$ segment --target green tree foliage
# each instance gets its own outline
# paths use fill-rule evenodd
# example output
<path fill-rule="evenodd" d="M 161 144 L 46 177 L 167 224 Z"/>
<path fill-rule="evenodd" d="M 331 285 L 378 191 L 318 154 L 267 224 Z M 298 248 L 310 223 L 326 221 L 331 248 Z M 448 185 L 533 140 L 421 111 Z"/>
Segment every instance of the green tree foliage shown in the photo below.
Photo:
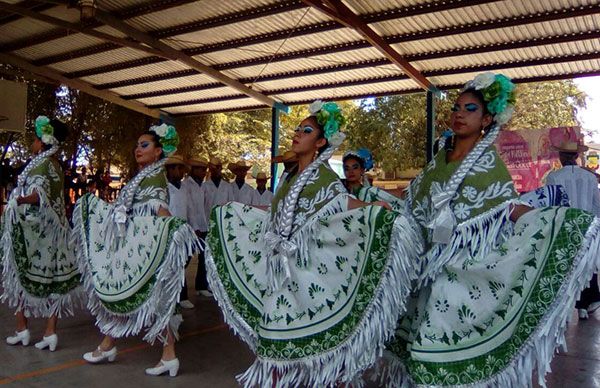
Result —
<path fill-rule="evenodd" d="M 425 93 L 377 98 L 363 101 L 352 116 L 347 131 L 349 135 L 348 147 L 353 148 L 366 147 L 371 150 L 378 165 L 386 171 L 422 167 L 425 163 L 426 131 L 426 100 Z M 577 118 L 577 111 L 586 107 L 586 95 L 579 90 L 572 80 L 565 80 L 539 83 L 521 84 L 516 85 L 517 100 L 516 113 L 504 129 L 532 129 L 580 125 Z M 436 136 L 450 127 L 450 118 L 451 108 L 459 93 L 458 89 L 445 92 L 445 98 L 436 98 Z"/>
<path fill-rule="evenodd" d="M 365 147 L 370 149 L 378 166 L 386 171 L 392 171 L 396 169 L 404 169 L 422 166 L 425 162 L 426 129 L 426 97 L 424 93 L 377 98 L 362 101 L 358 108 L 350 118 L 347 129 L 348 139 L 345 146 L 350 149 Z"/>
<path fill-rule="evenodd" d="M 558 81 L 524 84 L 517 84 L 517 100 L 516 111 L 510 123 L 510 129 L 536 129 L 567 126 L 577 126 L 581 125 L 577 118 L 577 112 L 586 107 L 586 96 L 571 79 L 570 80 Z"/>
<path fill-rule="evenodd" d="M 70 135 L 63 147 L 64 158 L 73 164 L 82 156 L 96 168 L 104 168 L 109 165 L 117 165 L 129 176 L 136 169 L 133 151 L 138 137 L 156 120 L 80 92 L 56 85 L 35 81 L 20 75 L 13 70 L 10 76 L 3 77 L 28 83 L 27 132 L 13 137 L 12 157 L 22 162 L 29 157 L 35 117 L 41 114 L 57 116 L 65 121 L 70 128 Z M 412 94 L 363 100 L 359 102 L 339 102 L 348 121 L 345 131 L 348 136 L 342 150 L 366 147 L 372 151 L 378 167 L 388 171 L 422 167 L 425 163 L 425 128 L 426 124 L 425 93 Z M 178 153 L 186 157 L 200 156 L 208 158 L 216 156 L 228 162 L 244 158 L 258 165 L 260 169 L 268 171 L 270 164 L 271 130 L 271 109 L 179 118 L 175 121 L 181 140 Z M 586 97 L 571 80 L 517 85 L 517 110 L 507 129 L 520 129 L 578 125 L 576 112 L 585 107 Z M 308 114 L 308 105 L 292 106 L 290 114 L 280 114 L 280 136 L 279 153 L 289 149 L 295 128 Z M 458 90 L 451 90 L 445 99 L 436 99 L 436 129 L 437 135 L 450 126 L 450 109 L 458 94 Z M 0 133 L 0 141 L 6 145 L 9 135 Z"/>

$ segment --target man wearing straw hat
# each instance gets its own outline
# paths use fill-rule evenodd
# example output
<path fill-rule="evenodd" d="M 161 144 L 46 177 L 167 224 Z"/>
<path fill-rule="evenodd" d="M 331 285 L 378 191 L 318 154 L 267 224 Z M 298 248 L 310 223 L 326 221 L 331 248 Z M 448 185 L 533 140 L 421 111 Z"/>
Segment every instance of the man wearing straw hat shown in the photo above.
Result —
<path fill-rule="evenodd" d="M 269 178 L 265 172 L 259 172 L 256 177 L 257 188 L 254 192 L 254 196 L 252 201 L 252 205 L 257 206 L 270 206 L 273 198 L 273 194 L 271 191 L 267 190 L 266 185 Z"/>
<path fill-rule="evenodd" d="M 188 196 L 188 206 L 189 222 L 198 237 L 201 241 L 205 241 L 208 230 L 208 217 L 205 211 L 205 196 L 206 186 L 204 180 L 206 176 L 209 162 L 203 158 L 193 158 L 188 160 L 188 164 L 190 167 L 190 172 L 187 178 L 182 182 L 182 186 L 187 190 Z M 198 253 L 198 265 L 195 280 L 195 288 L 197 295 L 210 296 L 206 275 L 204 250 Z"/>
<path fill-rule="evenodd" d="M 546 179 L 546 184 L 561 185 L 568 195 L 571 207 L 582 209 L 594 214 L 595 216 L 600 217 L 600 193 L 598 189 L 598 181 L 593 173 L 577 165 L 577 160 L 581 152 L 587 151 L 588 147 L 572 141 L 566 141 L 557 146 L 552 146 L 553 150 L 558 151 L 560 160 L 563 167 L 560 169 L 549 174 Z M 586 319 L 600 307 L 600 291 L 598 285 L 597 274 L 593 275 L 590 286 L 581 293 L 580 298 L 575 307 L 578 309 L 578 315 L 580 319 Z"/>
<path fill-rule="evenodd" d="M 247 174 L 251 167 L 250 163 L 244 160 L 241 160 L 235 163 L 230 163 L 228 167 L 231 172 L 235 175 L 235 181 L 231 184 L 233 189 L 234 197 L 234 201 L 239 202 L 245 204 L 251 204 L 254 196 L 255 189 L 246 183 L 245 179 Z"/>
<path fill-rule="evenodd" d="M 190 221 L 188 191 L 182 185 L 182 180 L 187 170 L 187 166 L 182 156 L 178 155 L 170 155 L 165 162 L 168 183 L 169 201 L 169 210 L 172 215 L 181 218 L 189 223 Z M 184 279 L 184 285 L 180 294 L 180 307 L 187 309 L 193 309 L 194 305 L 189 301 L 187 289 L 187 283 Z M 186 266 L 189 264 L 189 257 Z"/>
<path fill-rule="evenodd" d="M 212 157 L 209 162 L 208 166 L 210 175 L 209 179 L 203 184 L 205 187 L 205 212 L 207 219 L 207 223 L 210 218 L 211 211 L 214 206 L 223 205 L 234 200 L 233 186 L 222 178 L 222 171 L 223 165 L 222 160 L 216 157 Z M 202 286 L 206 285 L 206 289 L 200 288 L 196 294 L 208 297 L 213 296 L 207 284 L 203 282 Z"/>

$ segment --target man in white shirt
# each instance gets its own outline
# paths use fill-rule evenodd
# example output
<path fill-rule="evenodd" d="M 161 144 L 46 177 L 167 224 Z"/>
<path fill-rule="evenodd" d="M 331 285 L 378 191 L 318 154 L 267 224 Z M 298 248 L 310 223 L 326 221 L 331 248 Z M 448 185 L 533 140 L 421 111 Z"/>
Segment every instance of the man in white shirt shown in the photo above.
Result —
<path fill-rule="evenodd" d="M 202 158 L 188 159 L 188 164 L 191 170 L 188 176 L 184 179 L 182 186 L 188 191 L 188 212 L 190 220 L 189 222 L 199 239 L 204 242 L 206 238 L 208 230 L 208 219 L 205 210 L 205 194 L 206 186 L 204 180 L 207 173 L 208 161 Z M 198 252 L 198 265 L 195 280 L 195 288 L 197 295 L 212 296 L 209 290 L 206 276 L 206 272 L 204 251 Z"/>
<path fill-rule="evenodd" d="M 257 188 L 254 192 L 254 197 L 252 201 L 252 205 L 257 206 L 270 206 L 273 198 L 273 194 L 271 191 L 267 190 L 266 186 L 268 179 L 267 174 L 263 172 L 259 172 L 256 177 Z"/>
<path fill-rule="evenodd" d="M 214 157 L 210 159 L 208 169 L 209 167 L 210 178 L 204 182 L 205 190 L 205 212 L 207 219 L 210 219 L 211 210 L 215 206 L 222 205 L 235 200 L 232 185 L 223 179 L 222 174 L 222 161 L 218 158 Z"/>
<path fill-rule="evenodd" d="M 205 213 L 208 226 L 212 209 L 214 206 L 223 205 L 234 200 L 233 189 L 230 183 L 223 179 L 222 172 L 223 163 L 218 157 L 212 157 L 209 162 L 208 167 L 210 175 L 209 179 L 203 183 L 205 196 L 204 199 Z M 205 296 L 212 296 L 207 284 L 207 290 L 201 289 L 196 293 Z"/>
<path fill-rule="evenodd" d="M 171 155 L 165 162 L 168 183 L 169 201 L 169 210 L 172 215 L 181 218 L 189 223 L 190 219 L 188 200 L 188 191 L 182 185 L 182 180 L 186 171 L 186 164 L 183 158 L 179 155 Z M 189 301 L 187 289 L 187 283 L 184 279 L 184 285 L 180 294 L 180 307 L 187 309 L 191 309 L 195 306 Z M 189 265 L 189 257 L 185 267 Z"/>
<path fill-rule="evenodd" d="M 561 185 L 567 193 L 571 207 L 581 209 L 600 217 L 600 193 L 598 187 L 598 181 L 595 174 L 577 165 L 577 160 L 581 152 L 585 152 L 588 148 L 575 142 L 568 141 L 563 143 L 558 147 L 553 147 L 554 150 L 558 151 L 560 160 L 563 167 L 560 169 L 549 174 L 546 179 L 546 184 Z M 594 274 L 590 283 L 589 287 L 582 291 L 579 301 L 575 304 L 580 319 L 587 319 L 589 315 L 597 310 L 600 306 L 600 292 L 597 279 L 597 274 Z"/>
<path fill-rule="evenodd" d="M 234 197 L 234 201 L 245 204 L 251 204 L 254 196 L 255 189 L 246 183 L 245 180 L 247 174 L 251 167 L 251 165 L 246 160 L 241 160 L 235 163 L 230 163 L 228 167 L 231 172 L 235 175 L 235 180 L 231 184 L 233 189 Z"/>

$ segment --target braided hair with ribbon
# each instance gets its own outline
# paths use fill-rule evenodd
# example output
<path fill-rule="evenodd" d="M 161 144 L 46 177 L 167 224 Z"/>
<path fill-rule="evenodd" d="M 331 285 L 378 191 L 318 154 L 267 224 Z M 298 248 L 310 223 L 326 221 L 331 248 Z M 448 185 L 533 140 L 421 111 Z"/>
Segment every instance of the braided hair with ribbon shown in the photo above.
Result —
<path fill-rule="evenodd" d="M 323 163 L 329 159 L 345 139 L 345 135 L 338 130 L 345 124 L 345 119 L 338 105 L 332 102 L 323 103 L 320 99 L 309 106 L 311 117 L 315 117 L 327 141 L 327 146 L 316 158 L 316 159 L 303 170 L 283 200 L 283 205 L 280 211 L 276 213 L 265 235 L 265 241 L 269 250 L 267 257 L 267 274 L 269 281 L 269 289 L 274 290 L 280 289 L 290 276 L 289 261 L 295 257 L 298 247 L 290 238 L 295 216 L 295 209 L 300 195 L 308 180 Z"/>
<path fill-rule="evenodd" d="M 442 188 L 438 192 L 432 193 L 432 200 L 436 213 L 428 227 L 433 230 L 432 241 L 446 244 L 450 242 L 456 226 L 456 218 L 450 206 L 451 202 L 460 186 L 469 172 L 488 148 L 494 143 L 503 125 L 509 121 L 513 114 L 515 101 L 514 84 L 503 74 L 485 73 L 479 75 L 465 85 L 461 93 L 470 93 L 474 95 L 484 103 L 484 113 L 491 115 L 493 120 L 489 127 L 484 129 L 483 137 L 467 155 L 462 161 L 459 167 Z"/>

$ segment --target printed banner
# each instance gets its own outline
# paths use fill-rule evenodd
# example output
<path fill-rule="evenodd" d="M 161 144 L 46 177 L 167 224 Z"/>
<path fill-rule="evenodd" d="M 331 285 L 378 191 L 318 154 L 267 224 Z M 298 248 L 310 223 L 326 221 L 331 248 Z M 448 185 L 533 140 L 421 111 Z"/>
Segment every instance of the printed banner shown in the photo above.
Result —
<path fill-rule="evenodd" d="M 517 191 L 522 192 L 530 191 L 542 186 L 545 176 L 551 171 L 561 167 L 558 157 L 558 152 L 553 150 L 551 146 L 557 146 L 566 141 L 581 141 L 582 136 L 579 127 L 561 127 L 548 129 L 528 130 L 502 131 L 496 141 L 496 146 L 512 177 Z"/>

